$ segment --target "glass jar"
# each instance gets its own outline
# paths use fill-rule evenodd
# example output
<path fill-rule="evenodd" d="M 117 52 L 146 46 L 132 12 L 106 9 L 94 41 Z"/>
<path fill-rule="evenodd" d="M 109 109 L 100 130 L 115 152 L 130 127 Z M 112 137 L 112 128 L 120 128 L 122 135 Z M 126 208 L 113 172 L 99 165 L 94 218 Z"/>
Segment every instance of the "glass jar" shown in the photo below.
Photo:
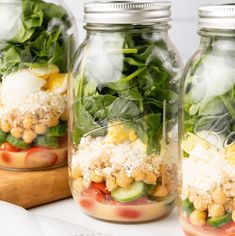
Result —
<path fill-rule="evenodd" d="M 58 3 L 62 2 L 38 0 L 12 0 L 0 2 L 0 20 L 2 23 L 0 27 L 0 168 L 14 170 L 40 170 L 57 167 L 63 165 L 67 162 L 67 121 L 66 95 L 67 91 L 67 73 L 68 71 L 70 50 L 75 41 L 73 35 L 74 30 L 71 17 L 65 8 Z"/>
<path fill-rule="evenodd" d="M 180 138 L 182 166 L 181 171 L 182 180 L 181 193 L 181 203 L 179 209 L 180 219 L 186 235 L 195 236 L 205 236 L 209 235 L 214 236 L 230 236 L 235 235 L 235 128 L 235 86 L 234 71 L 235 51 L 235 5 L 213 5 L 201 7 L 199 10 L 200 19 L 199 23 L 201 39 L 200 47 L 191 59 L 186 67 L 181 87 L 180 112 Z"/>
<path fill-rule="evenodd" d="M 123 2 L 89 3 L 85 5 L 85 16 L 87 35 L 85 40 L 78 51 L 74 64 L 69 91 L 70 101 L 70 131 L 69 158 L 71 187 L 74 199 L 79 203 L 83 211 L 89 215 L 103 220 L 123 222 L 141 222 L 160 218 L 168 214 L 174 206 L 176 194 L 177 159 L 177 128 L 178 86 L 180 66 L 180 60 L 168 36 L 170 9 L 170 3 L 144 3 L 132 1 L 127 3 Z"/>

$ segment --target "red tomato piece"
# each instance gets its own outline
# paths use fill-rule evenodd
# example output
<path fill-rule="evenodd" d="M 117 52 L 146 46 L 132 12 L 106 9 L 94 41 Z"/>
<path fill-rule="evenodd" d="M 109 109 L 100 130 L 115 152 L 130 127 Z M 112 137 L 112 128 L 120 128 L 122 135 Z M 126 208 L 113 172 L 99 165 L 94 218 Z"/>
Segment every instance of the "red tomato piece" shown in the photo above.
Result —
<path fill-rule="evenodd" d="M 28 152 L 25 159 L 26 165 L 30 168 L 45 167 L 49 167 L 53 165 L 57 162 L 58 158 L 56 154 L 52 151 L 48 150 L 50 149 L 39 147 L 34 147 L 36 148 L 31 148 Z"/>
<path fill-rule="evenodd" d="M 185 236 L 196 236 L 193 234 L 189 233 L 185 231 L 184 230 Z"/>
<path fill-rule="evenodd" d="M 123 208 L 119 208 L 117 213 L 119 217 L 134 219 L 139 218 L 141 215 L 142 214 L 138 211 L 134 209 Z"/>
<path fill-rule="evenodd" d="M 98 190 L 96 194 L 95 198 L 97 201 L 102 203 L 105 202 L 105 194 L 104 196 L 102 192 Z"/>
<path fill-rule="evenodd" d="M 100 202 L 104 202 L 105 201 L 105 197 L 100 190 L 96 189 L 91 186 L 88 188 L 84 191 L 83 190 L 83 195 L 87 197 L 89 197 L 96 200 Z"/>
<path fill-rule="evenodd" d="M 235 224 L 234 222 L 230 222 L 232 223 L 229 223 L 221 227 L 222 228 L 218 231 L 220 235 L 227 236 L 235 236 Z"/>
<path fill-rule="evenodd" d="M 103 193 L 105 194 L 109 194 L 111 193 L 107 190 L 105 182 L 101 183 L 94 183 L 94 182 L 90 185 L 95 189 L 99 190 Z"/>
<path fill-rule="evenodd" d="M 87 199 L 83 198 L 79 200 L 79 202 L 81 206 L 82 207 L 86 209 L 86 210 L 90 210 L 94 207 L 94 203 L 91 199 Z"/>
<path fill-rule="evenodd" d="M 3 150 L 13 152 L 19 152 L 22 150 L 15 147 L 9 143 L 4 143 L 0 146 L 0 150 Z"/>
<path fill-rule="evenodd" d="M 68 139 L 67 135 L 63 137 L 59 137 L 58 139 L 59 145 L 59 147 L 66 147 L 67 145 L 67 139 Z"/>
<path fill-rule="evenodd" d="M 2 160 L 7 163 L 10 163 L 11 162 L 11 158 L 9 153 L 3 152 L 1 155 Z"/>

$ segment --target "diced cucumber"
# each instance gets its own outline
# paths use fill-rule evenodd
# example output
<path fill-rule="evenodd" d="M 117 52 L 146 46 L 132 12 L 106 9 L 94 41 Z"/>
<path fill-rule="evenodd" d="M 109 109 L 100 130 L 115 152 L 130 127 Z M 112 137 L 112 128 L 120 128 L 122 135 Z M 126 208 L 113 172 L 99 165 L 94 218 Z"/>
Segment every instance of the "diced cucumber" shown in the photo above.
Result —
<path fill-rule="evenodd" d="M 8 135 L 6 139 L 6 141 L 12 145 L 13 146 L 20 149 L 26 149 L 30 147 L 30 145 L 26 143 L 21 139 L 16 138 L 11 135 Z"/>
<path fill-rule="evenodd" d="M 65 122 L 60 122 L 60 124 L 55 127 L 53 127 L 49 128 L 48 133 L 47 131 L 47 136 L 50 137 L 62 137 L 66 135 L 67 131 L 67 123 Z"/>
<path fill-rule="evenodd" d="M 209 218 L 207 221 L 207 223 L 211 226 L 215 228 L 218 228 L 230 222 L 231 220 L 232 222 L 232 214 L 230 213 L 225 214 L 224 216 L 217 218 Z"/>
<path fill-rule="evenodd" d="M 145 193 L 145 187 L 143 182 L 135 182 L 126 188 L 119 188 L 116 190 L 111 192 L 111 196 L 116 200 L 119 202 L 130 202 L 142 197 Z"/>
<path fill-rule="evenodd" d="M 55 137 L 48 137 L 44 135 L 45 136 L 38 136 L 35 142 L 36 145 L 39 146 L 49 147 L 54 148 L 58 147 L 58 139 Z"/>
<path fill-rule="evenodd" d="M 0 131 L 0 144 L 4 143 L 6 141 L 7 135 L 6 133 L 1 130 Z"/>
<path fill-rule="evenodd" d="M 195 209 L 195 208 L 192 202 L 189 201 L 189 199 L 187 199 L 183 201 L 182 204 L 182 210 L 188 215 L 190 215 Z"/>

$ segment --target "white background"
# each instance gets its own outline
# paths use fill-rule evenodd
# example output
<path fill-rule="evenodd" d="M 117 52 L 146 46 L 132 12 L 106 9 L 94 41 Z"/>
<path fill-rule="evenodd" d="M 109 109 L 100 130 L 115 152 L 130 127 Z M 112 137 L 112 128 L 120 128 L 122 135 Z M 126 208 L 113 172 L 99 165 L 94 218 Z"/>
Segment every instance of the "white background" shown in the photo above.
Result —
<path fill-rule="evenodd" d="M 181 55 L 184 61 L 188 59 L 197 48 L 199 43 L 199 38 L 197 34 L 197 9 L 199 5 L 210 3 L 224 3 L 229 2 L 226 0 L 172 0 L 172 7 L 173 17 L 172 15 L 173 20 L 171 23 L 173 28 L 170 30 L 171 38 L 180 52 Z M 78 26 L 80 34 L 80 40 L 82 40 L 84 36 L 84 32 L 82 29 L 83 21 L 82 23 L 83 15 L 83 4 L 86 0 L 64 0 L 71 9 L 76 19 Z"/>

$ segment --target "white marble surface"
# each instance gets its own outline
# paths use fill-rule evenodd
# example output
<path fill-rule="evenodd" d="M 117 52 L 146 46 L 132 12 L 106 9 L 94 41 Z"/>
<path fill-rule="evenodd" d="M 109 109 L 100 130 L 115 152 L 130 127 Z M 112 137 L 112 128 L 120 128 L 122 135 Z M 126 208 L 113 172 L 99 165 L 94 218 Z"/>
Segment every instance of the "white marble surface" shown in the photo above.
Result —
<path fill-rule="evenodd" d="M 184 235 L 178 222 L 176 211 L 172 212 L 168 217 L 160 221 L 150 223 L 140 224 L 117 224 L 109 223 L 93 219 L 83 214 L 80 209 L 75 202 L 71 199 L 67 199 L 50 204 L 35 208 L 34 208 L 29 211 L 37 215 L 53 217 L 59 219 L 63 220 L 67 222 L 72 223 L 103 233 L 107 233 L 113 236 L 182 236 Z"/>

